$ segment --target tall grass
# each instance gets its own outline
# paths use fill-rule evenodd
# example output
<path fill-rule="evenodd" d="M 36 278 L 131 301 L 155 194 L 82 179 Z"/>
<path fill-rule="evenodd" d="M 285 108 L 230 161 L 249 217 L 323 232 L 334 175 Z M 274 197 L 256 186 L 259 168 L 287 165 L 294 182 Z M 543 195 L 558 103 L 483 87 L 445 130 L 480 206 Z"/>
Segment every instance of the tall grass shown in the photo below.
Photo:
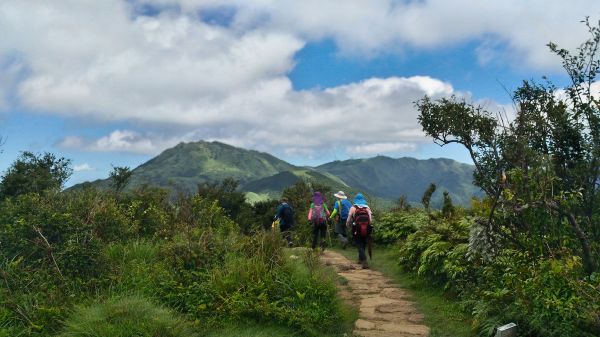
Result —
<path fill-rule="evenodd" d="M 180 318 L 173 312 L 167 309 L 160 307 L 141 297 L 112 298 L 104 303 L 95 304 L 85 307 L 77 307 L 73 313 L 65 322 L 65 330 L 59 337 L 145 337 L 191 337 L 198 336 L 186 321 Z"/>

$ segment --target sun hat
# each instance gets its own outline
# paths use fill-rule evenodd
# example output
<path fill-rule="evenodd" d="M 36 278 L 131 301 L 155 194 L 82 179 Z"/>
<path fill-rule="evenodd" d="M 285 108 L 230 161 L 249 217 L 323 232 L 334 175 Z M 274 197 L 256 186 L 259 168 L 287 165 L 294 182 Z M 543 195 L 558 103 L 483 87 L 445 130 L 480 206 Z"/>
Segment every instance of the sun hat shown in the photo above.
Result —
<path fill-rule="evenodd" d="M 313 195 L 313 204 L 316 206 L 322 205 L 323 204 L 323 200 L 322 196 L 320 192 L 316 191 Z"/>
<path fill-rule="evenodd" d="M 341 199 L 347 199 L 347 197 L 343 191 L 340 191 L 336 193 L 335 192 L 334 196 Z"/>
<path fill-rule="evenodd" d="M 360 207 L 368 207 L 367 203 L 362 193 L 357 193 L 357 194 L 354 199 L 353 204 Z"/>

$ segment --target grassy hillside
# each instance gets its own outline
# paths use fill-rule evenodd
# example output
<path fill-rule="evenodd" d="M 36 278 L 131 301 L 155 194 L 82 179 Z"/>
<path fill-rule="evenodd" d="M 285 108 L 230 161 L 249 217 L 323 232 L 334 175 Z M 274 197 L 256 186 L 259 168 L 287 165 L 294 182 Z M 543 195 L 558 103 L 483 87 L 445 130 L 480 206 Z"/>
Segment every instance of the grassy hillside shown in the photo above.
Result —
<path fill-rule="evenodd" d="M 267 153 L 243 149 L 217 142 L 208 142 L 200 141 L 189 143 L 181 143 L 174 147 L 166 150 L 156 157 L 134 169 L 131 180 L 127 188 L 131 189 L 144 184 L 177 188 L 186 191 L 195 191 L 199 183 L 220 181 L 226 178 L 234 178 L 242 184 L 254 180 L 271 176 L 283 171 L 292 170 L 296 167 Z M 99 186 L 108 187 L 110 183 L 106 180 L 92 182 Z"/>
<path fill-rule="evenodd" d="M 478 190 L 472 183 L 473 166 L 461 163 L 448 159 L 437 159 L 419 160 L 412 158 L 403 158 L 395 159 L 383 156 L 378 156 L 373 158 L 341 161 L 336 161 L 316 167 L 318 171 L 330 173 L 340 178 L 348 184 L 358 189 L 365 191 L 370 194 L 389 199 L 395 199 L 404 193 L 410 202 L 420 202 L 423 193 L 430 183 L 435 183 L 438 188 L 434 198 L 434 205 L 439 203 L 443 191 L 448 190 L 454 202 L 460 204 L 468 204 L 471 196 L 478 194 Z"/>

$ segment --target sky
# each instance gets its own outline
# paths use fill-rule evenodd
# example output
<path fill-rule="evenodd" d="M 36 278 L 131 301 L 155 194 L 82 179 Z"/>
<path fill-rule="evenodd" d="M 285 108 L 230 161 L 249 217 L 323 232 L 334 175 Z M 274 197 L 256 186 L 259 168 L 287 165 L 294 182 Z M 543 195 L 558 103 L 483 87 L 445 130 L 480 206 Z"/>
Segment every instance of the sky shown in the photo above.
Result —
<path fill-rule="evenodd" d="M 469 163 L 467 152 L 458 146 L 440 148 L 424 135 L 418 123 L 414 102 L 427 95 L 436 99 L 454 95 L 485 106 L 491 111 L 512 111 L 510 93 L 524 80 L 541 80 L 544 75 L 560 86 L 568 84 L 559 59 L 545 47 L 550 40 L 571 51 L 590 36 L 581 21 L 588 16 L 594 25 L 600 17 L 600 3 L 596 0 L 318 0 L 51 0 L 1 0 L 0 5 L 0 134 L 1 138 L 0 171 L 4 172 L 22 151 L 49 152 L 71 159 L 75 171 L 68 185 L 106 177 L 113 166 L 136 167 L 177 143 L 202 140 L 217 141 L 270 153 L 297 165 L 316 165 L 335 160 L 376 156 L 431 158 L 445 157 Z"/>

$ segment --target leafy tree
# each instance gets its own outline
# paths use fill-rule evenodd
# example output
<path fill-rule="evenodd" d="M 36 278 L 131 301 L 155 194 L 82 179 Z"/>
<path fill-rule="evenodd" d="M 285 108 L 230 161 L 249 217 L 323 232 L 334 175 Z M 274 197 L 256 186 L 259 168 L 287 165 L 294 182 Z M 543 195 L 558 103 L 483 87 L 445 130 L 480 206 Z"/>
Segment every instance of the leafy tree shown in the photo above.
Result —
<path fill-rule="evenodd" d="M 529 250 L 543 256 L 557 256 L 567 248 L 573 249 L 583 260 L 586 270 L 590 273 L 597 269 L 596 260 L 600 251 L 600 208 L 600 101 L 593 85 L 600 69 L 597 52 L 600 45 L 600 25 L 593 28 L 586 19 L 591 38 L 580 46 L 574 54 L 550 42 L 549 48 L 562 59 L 562 65 L 573 82 L 564 90 L 565 96 L 550 82 L 541 84 L 526 80 L 513 94 L 517 114 L 513 121 L 455 97 L 432 101 L 428 96 L 415 103 L 420 112 L 419 119 L 424 131 L 441 146 L 451 143 L 461 144 L 468 150 L 475 165 L 474 181 L 487 195 L 492 202 L 485 226 L 491 237 L 501 237 L 499 244 L 508 244 L 521 250 Z"/>
<path fill-rule="evenodd" d="M 424 193 L 422 199 L 422 203 L 427 211 L 429 212 L 429 210 L 431 198 L 437 187 L 436 186 L 434 183 L 431 183 Z"/>
<path fill-rule="evenodd" d="M 5 197 L 16 196 L 32 192 L 39 193 L 46 190 L 60 190 L 72 174 L 71 161 L 62 157 L 58 159 L 53 153 L 47 153 L 40 155 L 27 151 L 22 153 L 18 159 L 9 167 L 7 171 L 2 177 L 0 184 L 0 196 Z"/>
<path fill-rule="evenodd" d="M 408 200 L 406 195 L 403 194 L 396 200 L 394 210 L 399 211 L 406 211 L 411 209 L 411 206 Z"/>
<path fill-rule="evenodd" d="M 130 179 L 133 173 L 133 172 L 128 166 L 122 167 L 117 166 L 109 173 L 109 177 L 112 181 L 112 185 L 117 193 L 121 192 L 126 186 Z"/>
<path fill-rule="evenodd" d="M 443 194 L 443 200 L 442 213 L 444 217 L 448 218 L 452 216 L 454 212 L 454 208 L 451 197 L 450 196 L 448 191 L 444 191 Z"/>
<path fill-rule="evenodd" d="M 198 185 L 198 195 L 213 200 L 217 200 L 219 204 L 226 212 L 229 217 L 235 220 L 241 220 L 240 216 L 245 207 L 249 207 L 245 201 L 245 193 L 238 190 L 239 182 L 232 178 L 227 178 L 219 183 L 204 183 Z"/>

